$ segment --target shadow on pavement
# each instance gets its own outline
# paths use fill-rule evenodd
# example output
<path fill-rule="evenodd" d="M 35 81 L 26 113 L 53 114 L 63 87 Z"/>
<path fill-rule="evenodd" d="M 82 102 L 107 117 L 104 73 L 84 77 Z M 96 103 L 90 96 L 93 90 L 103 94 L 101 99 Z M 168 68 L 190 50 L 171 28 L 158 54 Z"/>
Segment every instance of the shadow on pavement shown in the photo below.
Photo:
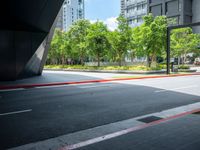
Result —
<path fill-rule="evenodd" d="M 38 89 L 34 88 L 20 91 L 4 92 L 0 93 L 1 98 L 0 101 L 0 113 L 10 112 L 18 110 L 28 109 L 32 109 L 32 112 L 12 115 L 4 116 L 0 116 L 0 141 L 1 149 L 5 149 L 43 140 L 95 127 L 144 115 L 193 103 L 199 102 L 200 98 L 199 96 L 169 91 L 162 93 L 156 93 L 154 92 L 161 89 L 144 86 L 109 83 L 104 83 L 105 87 L 88 87 L 85 85 Z"/>

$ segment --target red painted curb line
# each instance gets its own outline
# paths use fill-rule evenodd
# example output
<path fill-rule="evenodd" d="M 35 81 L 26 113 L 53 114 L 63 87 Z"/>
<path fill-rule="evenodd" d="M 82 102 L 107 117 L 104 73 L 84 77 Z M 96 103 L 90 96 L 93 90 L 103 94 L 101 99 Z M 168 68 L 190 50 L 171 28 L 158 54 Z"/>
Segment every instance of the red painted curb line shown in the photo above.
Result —
<path fill-rule="evenodd" d="M 143 77 L 127 78 L 108 79 L 92 80 L 81 81 L 69 82 L 64 82 L 50 83 L 36 84 L 32 84 L 16 85 L 4 86 L 0 86 L 0 90 L 19 89 L 20 88 L 29 88 L 40 87 L 51 86 L 68 85 L 79 84 L 94 83 L 98 83 L 114 81 L 119 81 L 130 80 L 145 79 L 162 78 L 171 77 L 188 76 L 196 75 L 200 75 L 200 73 L 195 73 L 193 74 L 183 74 L 171 75 L 155 76 Z"/>
<path fill-rule="evenodd" d="M 135 132 L 136 131 L 140 130 L 153 126 L 163 123 L 167 121 L 174 120 L 172 119 L 177 119 L 200 111 L 200 109 L 196 109 L 194 110 L 182 113 L 169 117 L 156 121 L 142 125 L 141 125 L 127 129 L 113 133 L 99 137 L 85 141 L 81 142 L 76 144 L 70 145 L 65 146 L 57 150 L 72 150 L 83 147 L 97 143 L 108 140 L 114 138 L 131 133 Z"/>

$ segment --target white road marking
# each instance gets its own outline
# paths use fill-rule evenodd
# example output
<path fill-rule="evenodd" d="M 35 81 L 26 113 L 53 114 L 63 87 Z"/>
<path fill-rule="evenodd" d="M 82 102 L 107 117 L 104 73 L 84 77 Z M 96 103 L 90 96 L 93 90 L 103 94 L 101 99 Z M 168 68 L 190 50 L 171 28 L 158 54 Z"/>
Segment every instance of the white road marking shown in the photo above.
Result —
<path fill-rule="evenodd" d="M 15 89 L 12 89 L 0 90 L 0 92 L 6 92 L 17 91 L 26 90 L 23 88 L 19 88 Z"/>
<path fill-rule="evenodd" d="M 55 85 L 51 86 L 47 86 L 35 87 L 36 89 L 40 89 L 53 88 L 67 87 L 73 87 L 80 86 L 80 84 L 68 84 L 64 85 L 57 85 L 53 86 Z M 84 83 L 84 85 L 90 85 L 95 83 Z M 83 84 L 82 83 L 82 85 L 83 85 Z"/>
<path fill-rule="evenodd" d="M 24 113 L 33 111 L 31 110 L 33 109 L 29 109 L 25 110 L 17 111 L 5 113 L 0 114 L 0 116 L 5 116 L 10 115 Z"/>
<path fill-rule="evenodd" d="M 188 86 L 176 88 L 167 89 L 161 90 L 156 90 L 155 93 L 159 93 L 169 91 L 177 90 L 186 89 L 198 87 L 198 85 L 190 85 L 192 86 Z"/>
<path fill-rule="evenodd" d="M 105 87 L 110 87 L 110 85 L 95 85 L 93 86 L 80 86 L 79 88 L 85 89 L 88 88 L 92 88 Z"/>
<path fill-rule="evenodd" d="M 178 115 L 182 113 L 186 113 L 195 110 L 199 110 L 200 108 L 200 102 L 199 102 L 179 107 L 166 110 L 163 110 L 163 111 L 145 115 L 130 119 L 112 123 L 101 126 L 96 127 L 89 129 L 84 130 L 68 134 L 46 140 L 28 144 L 13 148 L 9 149 L 10 150 L 26 150 L 35 149 L 50 150 L 48 149 L 63 150 L 69 148 L 73 149 L 73 147 L 81 147 L 90 144 L 94 144 L 94 142 L 97 142 L 107 140 L 111 138 L 115 137 L 131 132 L 135 129 L 136 129 L 142 125 L 145 125 L 145 123 L 138 121 L 139 119 L 144 118 L 149 116 L 153 116 L 160 117 L 164 119 Z"/>
<path fill-rule="evenodd" d="M 47 86 L 35 87 L 36 89 L 40 89 L 53 88 L 65 87 L 69 85 L 57 85 L 55 86 Z"/>
<path fill-rule="evenodd" d="M 40 86 L 32 88 L 35 89 L 43 89 L 54 88 L 69 87 L 73 87 L 84 88 L 88 88 L 103 87 L 108 87 L 108 85 L 95 85 L 95 83 L 85 83 L 81 84 L 73 84 L 59 85 L 45 86 L 41 86 L 40 88 Z M 0 90 L 0 92 L 8 92 L 17 91 L 26 90 L 30 88 L 15 88 L 17 89 L 12 89 Z M 84 86 L 82 85 L 86 85 L 87 86 Z M 93 86 L 91 86 L 89 85 L 91 85 Z M 88 86 L 87 85 L 88 85 L 90 86 Z"/>

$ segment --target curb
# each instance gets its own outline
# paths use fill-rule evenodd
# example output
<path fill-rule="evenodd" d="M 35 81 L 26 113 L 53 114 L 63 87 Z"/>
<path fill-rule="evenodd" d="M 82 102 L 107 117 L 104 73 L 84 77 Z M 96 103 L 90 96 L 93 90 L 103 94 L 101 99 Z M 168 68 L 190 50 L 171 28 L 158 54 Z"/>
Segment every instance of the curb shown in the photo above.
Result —
<path fill-rule="evenodd" d="M 4 86 L 0 86 L 0 90 L 6 90 L 15 89 L 26 88 L 43 87 L 51 86 L 68 85 L 80 84 L 95 83 L 99 83 L 115 81 L 133 80 L 142 79 L 146 79 L 163 78 L 167 78 L 176 77 L 187 76 L 200 75 L 200 73 L 194 73 L 192 74 L 183 74 L 171 75 L 155 76 L 143 77 L 127 78 L 108 79 L 91 80 L 80 81 L 70 82 L 60 82 L 50 83 L 36 84 L 32 84 L 16 85 Z"/>
<path fill-rule="evenodd" d="M 153 74 L 151 75 L 156 74 L 165 74 L 166 72 L 165 70 L 145 71 L 138 71 L 122 70 L 95 70 L 83 69 L 85 70 L 79 69 L 47 69 L 49 68 L 43 70 L 50 71 L 64 71 L 68 72 L 66 71 L 73 72 L 85 72 L 100 73 L 111 73 L 126 74 L 139 74 L 146 75 Z M 180 69 L 179 72 L 183 72 L 194 73 L 198 71 L 195 69 L 187 70 L 189 69 Z"/>
<path fill-rule="evenodd" d="M 45 69 L 43 70 L 50 71 L 63 71 L 78 72 L 87 72 L 102 73 L 112 73 L 127 74 L 164 74 L 167 72 L 165 71 L 161 71 L 163 70 L 157 71 L 136 71 L 120 70 L 93 70 L 83 69 L 85 70 L 79 69 Z"/>

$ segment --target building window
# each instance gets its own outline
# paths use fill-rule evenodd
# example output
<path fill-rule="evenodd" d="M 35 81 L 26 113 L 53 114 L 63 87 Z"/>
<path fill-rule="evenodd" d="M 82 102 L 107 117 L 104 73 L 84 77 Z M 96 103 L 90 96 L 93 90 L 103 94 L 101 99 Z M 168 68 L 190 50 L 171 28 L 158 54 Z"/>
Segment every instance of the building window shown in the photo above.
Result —
<path fill-rule="evenodd" d="M 182 9 L 182 5 L 180 0 L 178 2 L 178 7 L 179 13 Z"/>
<path fill-rule="evenodd" d="M 177 17 L 171 17 L 167 18 L 167 21 L 169 26 L 178 25 L 179 23 L 179 16 L 175 16 Z"/>

